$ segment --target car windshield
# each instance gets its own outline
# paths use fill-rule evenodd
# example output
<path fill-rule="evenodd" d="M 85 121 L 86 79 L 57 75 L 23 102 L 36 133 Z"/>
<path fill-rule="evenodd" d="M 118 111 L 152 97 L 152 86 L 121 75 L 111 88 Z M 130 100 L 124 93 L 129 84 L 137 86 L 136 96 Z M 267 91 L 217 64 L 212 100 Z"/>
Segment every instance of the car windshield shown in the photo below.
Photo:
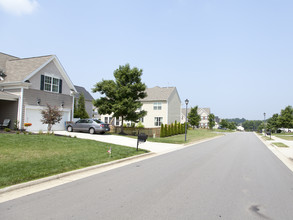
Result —
<path fill-rule="evenodd" d="M 103 122 L 97 119 L 94 119 L 95 122 L 101 124 L 99 123 L 103 123 Z"/>

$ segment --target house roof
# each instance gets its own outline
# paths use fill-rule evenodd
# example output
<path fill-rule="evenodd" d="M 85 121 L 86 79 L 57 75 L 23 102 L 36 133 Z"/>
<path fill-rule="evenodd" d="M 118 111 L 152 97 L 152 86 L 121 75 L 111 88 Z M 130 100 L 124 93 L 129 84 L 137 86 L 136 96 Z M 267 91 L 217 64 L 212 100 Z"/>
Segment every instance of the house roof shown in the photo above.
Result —
<path fill-rule="evenodd" d="M 5 77 L 0 83 L 17 83 L 24 82 L 33 76 L 40 70 L 52 61 L 53 61 L 65 80 L 69 86 L 71 90 L 76 91 L 71 81 L 60 62 L 56 56 L 54 55 L 41 56 L 28 58 L 20 58 L 5 54 L 0 52 L 0 69 L 3 70 L 6 76 Z"/>
<path fill-rule="evenodd" d="M 147 97 L 142 100 L 144 101 L 167 101 L 170 96 L 175 89 L 176 91 L 176 87 L 157 87 L 159 86 L 152 88 L 148 88 L 146 89 Z"/>
<path fill-rule="evenodd" d="M 7 75 L 4 80 L 4 82 L 15 82 L 22 81 L 29 75 L 39 68 L 45 63 L 47 62 L 55 56 L 52 55 L 48 55 L 50 56 L 45 56 L 28 58 L 20 59 L 21 58 L 11 59 L 6 61 L 6 67 L 5 74 Z"/>
<path fill-rule="evenodd" d="M 79 94 L 83 93 L 85 98 L 85 100 L 90 101 L 94 100 L 94 99 L 90 93 L 83 87 L 75 85 L 74 84 L 75 90 L 76 88 L 78 94 L 76 94 L 76 97 L 79 98 Z"/>
<path fill-rule="evenodd" d="M 199 115 L 204 112 L 206 112 L 208 116 L 210 113 L 210 108 L 198 108 L 198 113 Z M 183 114 L 186 118 L 186 108 L 182 108 L 181 110 L 182 116 Z M 191 110 L 191 108 L 187 108 L 187 113 L 188 115 Z"/>

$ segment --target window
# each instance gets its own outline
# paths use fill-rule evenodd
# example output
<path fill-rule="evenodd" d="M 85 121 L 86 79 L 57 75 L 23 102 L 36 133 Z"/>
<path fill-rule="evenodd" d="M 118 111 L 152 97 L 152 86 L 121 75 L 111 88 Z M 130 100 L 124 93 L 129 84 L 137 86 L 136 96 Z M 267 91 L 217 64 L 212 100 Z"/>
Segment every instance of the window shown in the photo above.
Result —
<path fill-rule="evenodd" d="M 142 124 L 144 122 L 144 118 L 140 118 L 139 120 Z"/>
<path fill-rule="evenodd" d="M 45 91 L 54 92 L 58 93 L 59 91 L 60 79 L 49 76 L 44 76 L 44 89 Z"/>
<path fill-rule="evenodd" d="M 153 109 L 156 110 L 161 110 L 162 108 L 162 103 L 160 102 L 155 102 L 153 106 Z"/>
<path fill-rule="evenodd" d="M 116 126 L 119 126 L 119 117 L 116 117 Z"/>
<path fill-rule="evenodd" d="M 154 125 L 157 126 L 161 126 L 161 125 L 163 121 L 163 117 L 155 117 L 154 120 Z"/>
<path fill-rule="evenodd" d="M 108 117 L 105 117 L 104 120 L 107 125 L 108 123 Z"/>

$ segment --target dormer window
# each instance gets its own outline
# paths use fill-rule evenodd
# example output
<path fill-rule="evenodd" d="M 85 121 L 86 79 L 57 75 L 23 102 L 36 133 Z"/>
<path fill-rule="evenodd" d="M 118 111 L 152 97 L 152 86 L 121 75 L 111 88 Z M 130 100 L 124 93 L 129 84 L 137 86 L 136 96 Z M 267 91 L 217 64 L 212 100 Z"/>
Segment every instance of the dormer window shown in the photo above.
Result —
<path fill-rule="evenodd" d="M 52 77 L 54 76 L 45 75 L 41 75 L 41 90 L 47 91 L 50 92 L 58 93 L 62 93 L 62 80 L 58 78 Z"/>

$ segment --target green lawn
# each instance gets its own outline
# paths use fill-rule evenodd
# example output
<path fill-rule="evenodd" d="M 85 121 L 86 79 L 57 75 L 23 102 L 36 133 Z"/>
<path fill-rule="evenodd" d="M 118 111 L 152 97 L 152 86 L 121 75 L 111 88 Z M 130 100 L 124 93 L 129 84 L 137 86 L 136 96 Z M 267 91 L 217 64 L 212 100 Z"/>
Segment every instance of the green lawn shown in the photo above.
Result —
<path fill-rule="evenodd" d="M 187 142 L 185 142 L 185 134 L 183 134 L 167 137 L 162 138 L 158 137 L 154 138 L 150 137 L 146 140 L 154 142 L 171 143 L 178 144 L 191 143 L 196 141 L 213 137 L 220 135 L 223 135 L 218 133 L 217 132 L 205 129 L 195 129 L 193 130 L 188 130 L 187 135 Z"/>
<path fill-rule="evenodd" d="M 286 133 L 288 134 L 274 134 L 274 136 L 275 136 L 282 139 L 287 140 L 293 141 L 293 137 L 292 134 L 288 133 L 290 134 Z"/>
<path fill-rule="evenodd" d="M 135 148 L 126 147 L 112 144 L 108 144 L 91 140 L 84 140 L 75 138 L 63 137 L 51 135 L 36 135 L 10 134 L 0 133 L 0 188 L 40 178 L 89 166 L 103 163 L 139 154 L 145 153 L 147 151 L 141 149 L 137 152 Z M 107 151 L 112 147 L 112 156 L 110 157 Z"/>

